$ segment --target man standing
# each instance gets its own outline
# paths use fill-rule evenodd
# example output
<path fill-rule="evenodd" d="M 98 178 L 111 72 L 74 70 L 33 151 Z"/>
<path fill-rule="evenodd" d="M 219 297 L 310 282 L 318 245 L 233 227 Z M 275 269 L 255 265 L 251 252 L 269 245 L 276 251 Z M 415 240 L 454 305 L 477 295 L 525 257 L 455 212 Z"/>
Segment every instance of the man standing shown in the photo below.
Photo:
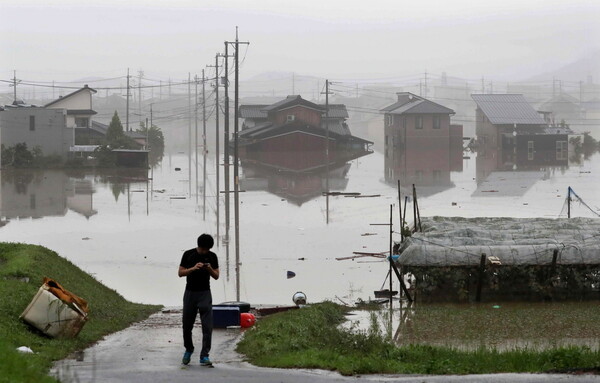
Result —
<path fill-rule="evenodd" d="M 192 337 L 192 331 L 198 312 L 200 312 L 203 336 L 200 357 L 200 366 L 212 366 L 209 356 L 211 345 L 213 324 L 212 299 L 210 288 L 210 278 L 217 280 L 219 276 L 219 269 L 217 255 L 210 250 L 215 243 L 211 235 L 203 234 L 197 238 L 197 248 L 185 251 L 182 257 L 178 272 L 179 277 L 185 276 L 187 280 L 183 301 L 183 335 L 185 351 L 182 360 L 183 365 L 189 364 L 194 348 Z"/>

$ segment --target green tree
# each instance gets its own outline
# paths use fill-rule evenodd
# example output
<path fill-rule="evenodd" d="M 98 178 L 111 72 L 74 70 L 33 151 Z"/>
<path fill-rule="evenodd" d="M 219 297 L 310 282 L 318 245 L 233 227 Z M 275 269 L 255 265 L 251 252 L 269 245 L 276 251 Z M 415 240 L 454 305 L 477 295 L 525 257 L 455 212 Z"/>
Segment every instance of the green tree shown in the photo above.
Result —
<path fill-rule="evenodd" d="M 115 111 L 106 133 L 106 138 L 108 145 L 114 148 L 118 147 L 125 137 L 122 124 L 118 115 L 117 111 Z"/>
<path fill-rule="evenodd" d="M 164 137 L 162 130 L 157 126 L 153 124 L 148 131 L 144 123 L 140 123 L 140 127 L 136 132 L 147 135 L 148 139 L 147 146 L 150 151 L 149 156 L 150 165 L 154 165 L 160 162 L 164 154 L 164 148 L 165 144 Z"/>

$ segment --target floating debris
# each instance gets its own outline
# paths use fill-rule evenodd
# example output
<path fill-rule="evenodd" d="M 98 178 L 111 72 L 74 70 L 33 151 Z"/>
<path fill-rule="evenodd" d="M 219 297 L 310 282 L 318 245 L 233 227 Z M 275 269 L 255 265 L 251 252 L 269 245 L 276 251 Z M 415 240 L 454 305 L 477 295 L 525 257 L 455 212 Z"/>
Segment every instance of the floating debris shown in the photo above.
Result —
<path fill-rule="evenodd" d="M 295 272 L 291 271 L 287 271 L 287 279 L 290 279 L 295 277 L 296 276 Z"/>

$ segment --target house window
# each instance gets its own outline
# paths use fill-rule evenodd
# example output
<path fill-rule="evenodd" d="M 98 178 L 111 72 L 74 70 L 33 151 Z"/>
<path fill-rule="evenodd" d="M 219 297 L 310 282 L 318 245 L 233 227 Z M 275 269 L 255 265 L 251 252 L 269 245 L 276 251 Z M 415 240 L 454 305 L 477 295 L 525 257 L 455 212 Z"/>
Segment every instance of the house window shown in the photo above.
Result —
<path fill-rule="evenodd" d="M 439 182 L 441 179 L 441 171 L 439 170 L 433 170 L 432 177 L 433 175 L 433 181 L 435 182 Z"/>
<path fill-rule="evenodd" d="M 415 129 L 423 129 L 423 117 L 421 116 L 416 116 L 415 119 Z"/>
<path fill-rule="evenodd" d="M 78 127 L 88 127 L 89 120 L 88 118 L 76 117 L 75 120 L 75 125 Z"/>
<path fill-rule="evenodd" d="M 557 141 L 556 144 L 556 159 L 559 160 L 567 160 L 568 158 L 568 142 L 566 141 Z"/>
<path fill-rule="evenodd" d="M 29 130 L 31 131 L 35 131 L 35 116 L 31 115 L 30 117 L 29 115 Z"/>
<path fill-rule="evenodd" d="M 433 129 L 440 129 L 440 116 L 433 116 Z"/>
<path fill-rule="evenodd" d="M 534 141 L 528 141 L 528 160 L 533 160 L 534 158 L 534 152 L 535 154 L 534 147 Z"/>
<path fill-rule="evenodd" d="M 290 122 L 295 120 L 295 115 L 287 115 L 287 122 Z"/>
<path fill-rule="evenodd" d="M 403 123 L 403 129 L 406 130 L 407 122 L 407 118 L 408 117 L 404 116 L 402 121 Z"/>
<path fill-rule="evenodd" d="M 393 115 L 389 114 L 387 116 L 387 126 L 389 126 L 393 125 Z"/>

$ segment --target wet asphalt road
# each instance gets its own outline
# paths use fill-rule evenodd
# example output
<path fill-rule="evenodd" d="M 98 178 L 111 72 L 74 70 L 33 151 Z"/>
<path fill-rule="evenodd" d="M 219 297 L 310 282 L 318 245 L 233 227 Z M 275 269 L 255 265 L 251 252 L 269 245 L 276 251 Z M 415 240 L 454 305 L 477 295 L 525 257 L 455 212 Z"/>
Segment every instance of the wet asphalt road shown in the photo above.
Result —
<path fill-rule="evenodd" d="M 291 383 L 310 382 L 321 383 L 344 382 L 404 382 L 408 383 L 437 382 L 519 382 L 525 383 L 550 382 L 600 382 L 600 376 L 581 375 L 515 374 L 501 374 L 458 376 L 373 375 L 345 377 L 333 372 L 317 370 L 292 370 L 257 368 L 243 361 L 243 357 L 235 352 L 235 345 L 240 336 L 240 330 L 215 330 L 213 334 L 213 347 L 211 358 L 215 364 L 215 368 L 199 367 L 197 352 L 193 356 L 190 365 L 182 367 L 180 360 L 183 352 L 179 313 L 160 313 L 123 331 L 113 334 L 84 352 L 78 359 L 67 359 L 56 363 L 51 373 L 64 383 L 75 382 L 85 383 L 92 382 L 145 382 L 268 383 Z M 197 348 L 200 343 L 201 334 L 198 328 L 194 333 Z"/>

